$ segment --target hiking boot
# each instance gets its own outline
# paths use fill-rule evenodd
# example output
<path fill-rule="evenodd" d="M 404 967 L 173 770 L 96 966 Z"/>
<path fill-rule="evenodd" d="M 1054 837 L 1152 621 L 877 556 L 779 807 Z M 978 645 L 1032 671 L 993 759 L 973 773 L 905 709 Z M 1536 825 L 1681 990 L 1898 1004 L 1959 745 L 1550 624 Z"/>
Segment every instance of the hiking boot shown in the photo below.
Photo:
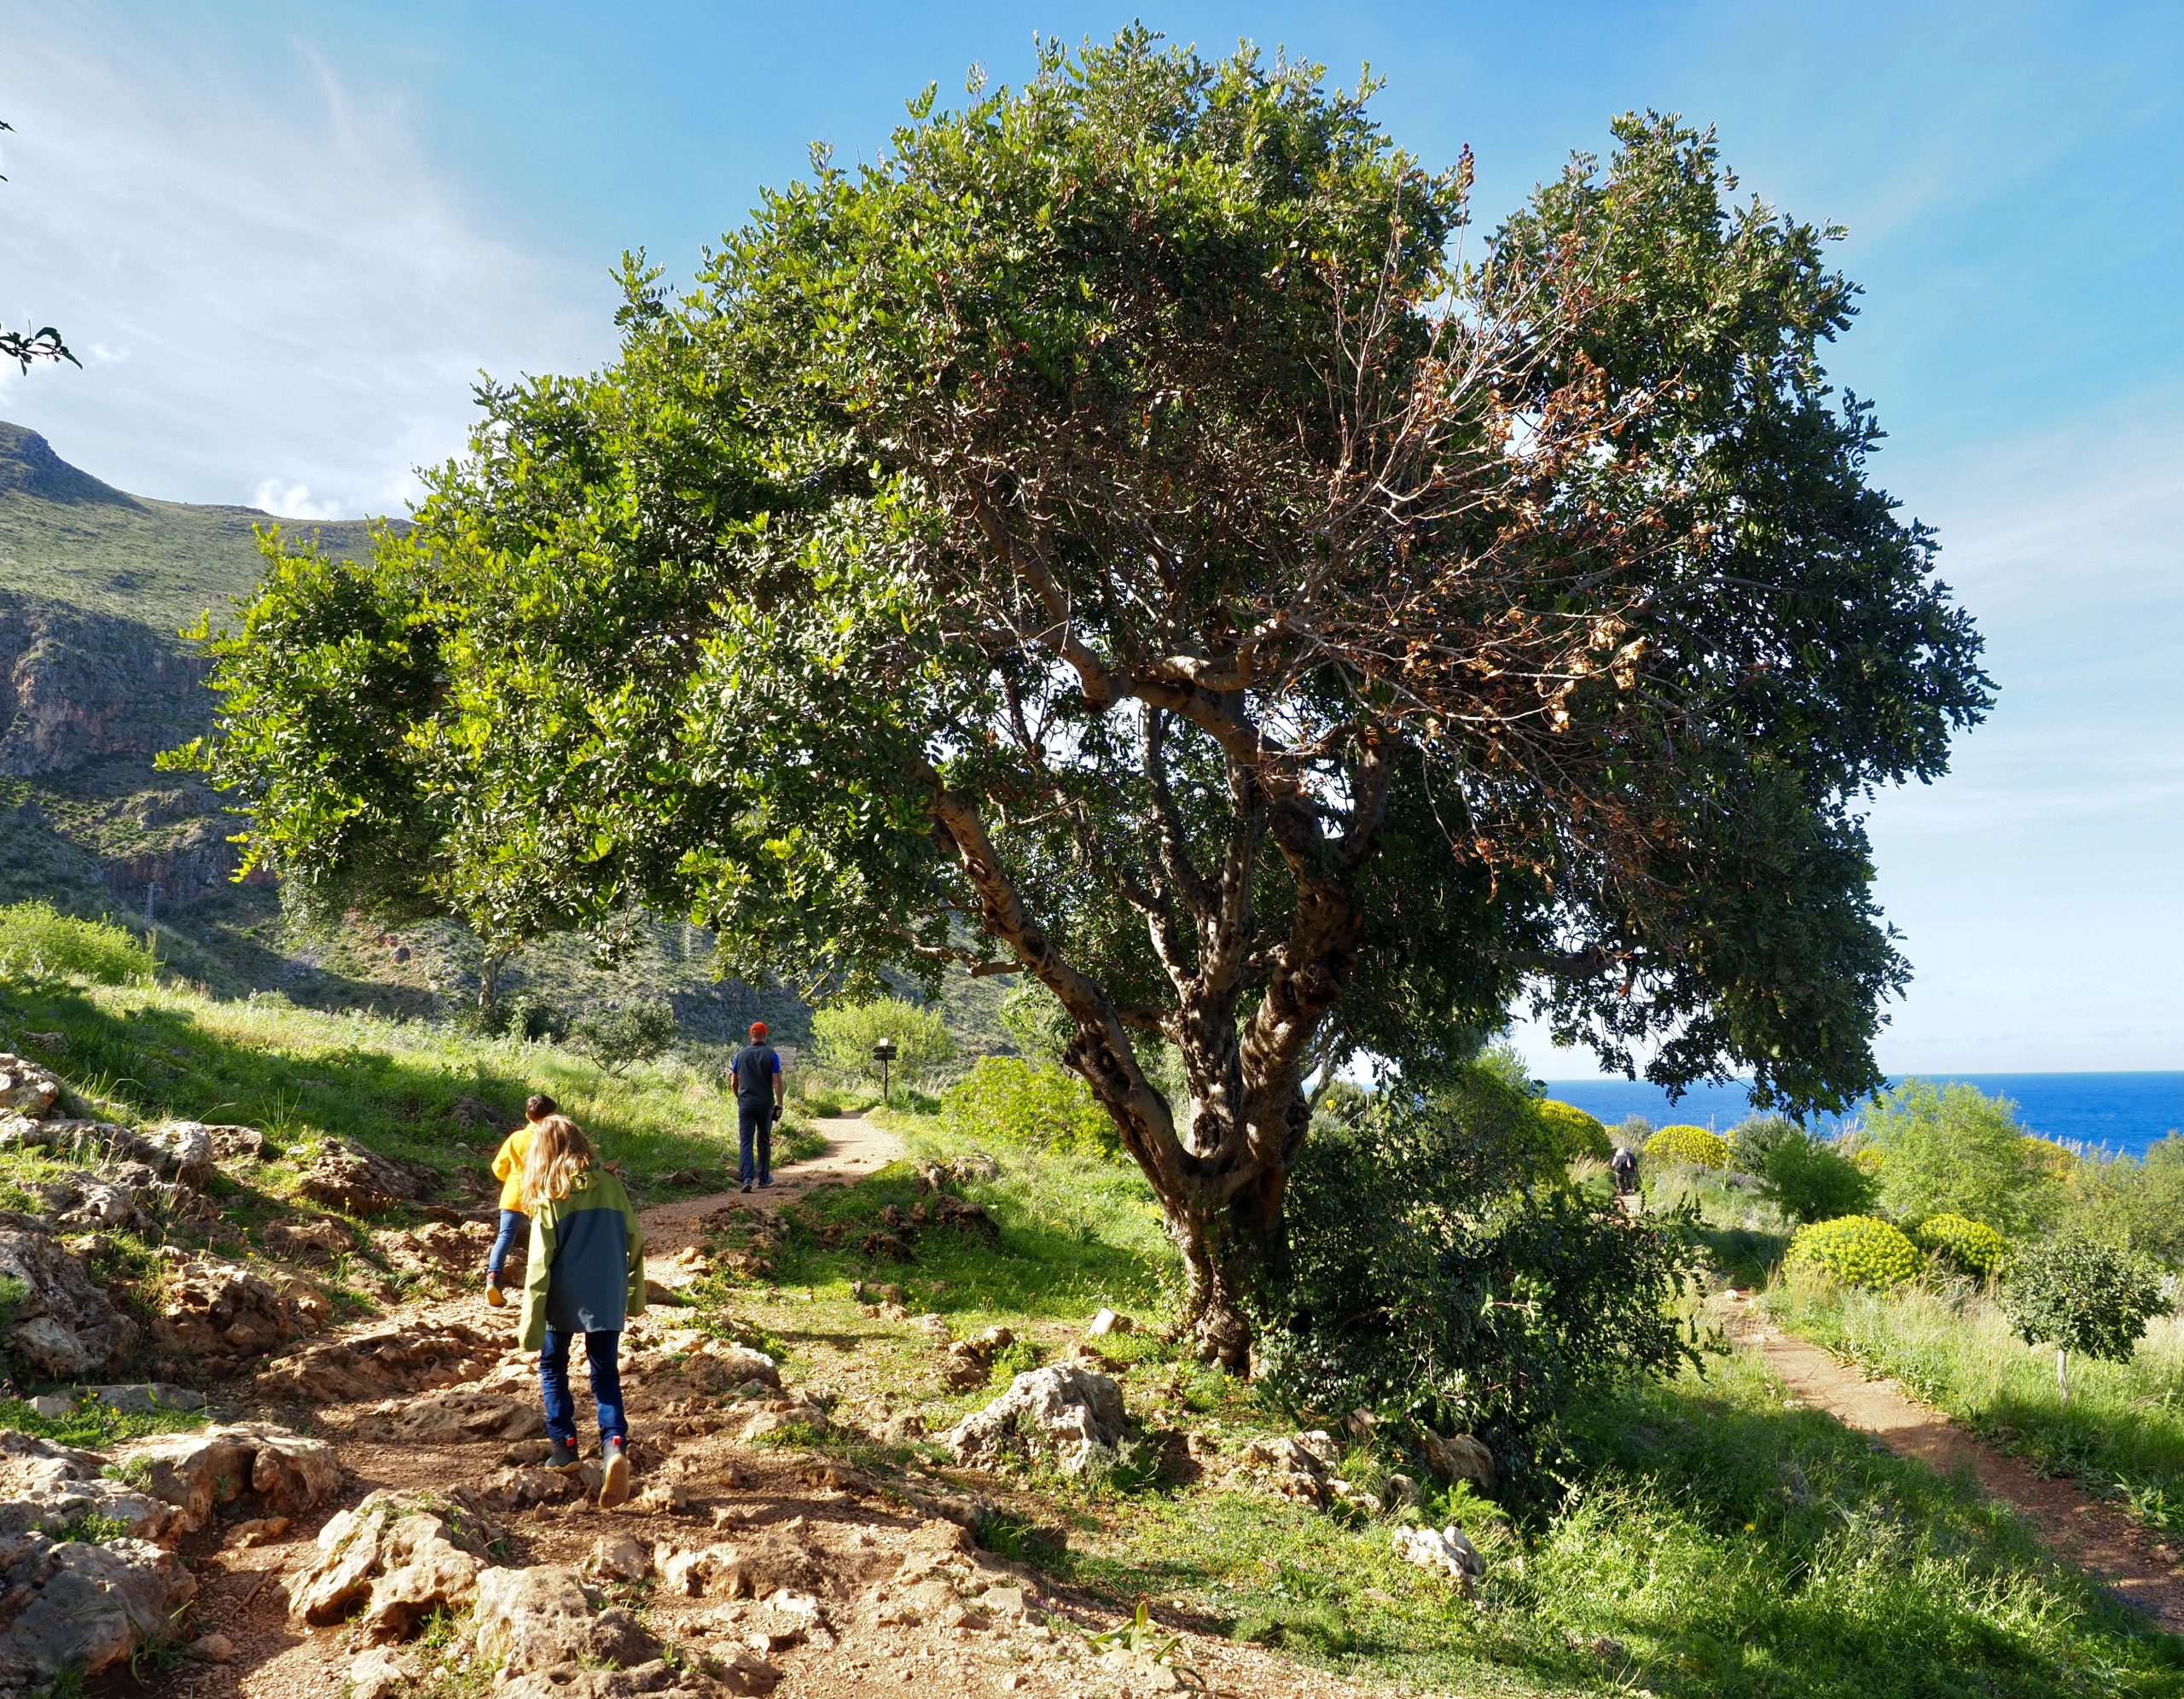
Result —
<path fill-rule="evenodd" d="M 579 1458 L 577 1447 L 573 1440 L 549 1436 L 549 1451 L 545 1465 L 549 1469 L 563 1471 L 574 1470 L 578 1465 Z"/>
<path fill-rule="evenodd" d="M 498 1308 L 507 1306 L 508 1300 L 497 1277 L 488 1274 L 485 1289 L 485 1300 L 489 1307 Z"/>
<path fill-rule="evenodd" d="M 627 1452 L 626 1439 L 619 1435 L 609 1435 L 602 1442 L 604 1471 L 598 1502 L 601 1509 L 612 1509 L 625 1502 L 630 1496 L 631 1469 Z"/>

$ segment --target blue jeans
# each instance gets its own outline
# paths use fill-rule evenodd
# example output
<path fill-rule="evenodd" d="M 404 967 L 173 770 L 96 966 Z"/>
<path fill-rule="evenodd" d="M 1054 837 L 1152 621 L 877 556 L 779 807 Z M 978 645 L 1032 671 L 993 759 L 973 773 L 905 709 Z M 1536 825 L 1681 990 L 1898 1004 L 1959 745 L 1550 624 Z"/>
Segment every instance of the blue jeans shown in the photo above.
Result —
<path fill-rule="evenodd" d="M 518 1235 L 527 1231 L 529 1217 L 522 1212 L 503 1208 L 500 1211 L 498 1233 L 489 1252 L 486 1266 L 488 1276 L 497 1282 Z"/>
<path fill-rule="evenodd" d="M 584 1333 L 591 1391 L 597 1408 L 597 1421 L 602 1440 L 611 1437 L 628 1439 L 619 1369 L 619 1330 Z M 549 1326 L 539 1358 L 539 1376 L 549 1437 L 573 1444 L 576 1437 L 576 1410 L 568 1386 L 568 1359 L 571 1336 Z"/>
<path fill-rule="evenodd" d="M 770 1184 L 774 1107 L 770 1102 L 761 1107 L 739 1103 L 739 1181 L 747 1184 L 754 1179 Z M 754 1135 L 756 1145 L 756 1164 L 754 1168 Z"/>

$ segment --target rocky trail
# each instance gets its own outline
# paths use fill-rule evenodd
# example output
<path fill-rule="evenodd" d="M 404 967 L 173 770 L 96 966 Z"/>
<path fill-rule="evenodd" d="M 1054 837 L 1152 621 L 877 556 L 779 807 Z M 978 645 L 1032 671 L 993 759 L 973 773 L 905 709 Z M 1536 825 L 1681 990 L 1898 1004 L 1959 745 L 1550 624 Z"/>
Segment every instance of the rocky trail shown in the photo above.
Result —
<path fill-rule="evenodd" d="M 175 1339 L 237 1370 L 204 1387 L 212 1425 L 85 1452 L 17 1432 L 0 1432 L 0 1696 L 35 1690 L 69 1667 L 92 1670 L 92 1692 L 216 1699 L 621 1699 L 621 1696 L 1110 1695 L 1203 1690 L 1246 1699 L 1356 1694 L 1363 1690 L 1188 1623 L 1136 1631 L 1123 1612 L 980 1549 L 973 1538 L 993 1483 L 972 1469 L 921 1468 L 882 1480 L 804 1447 L 817 1436 L 858 1437 L 765 1353 L 701 1326 L 676 1295 L 712 1274 L 712 1254 L 764 1254 L 778 1209 L 822 1184 L 865 1176 L 903 1154 L 890 1135 L 859 1120 L 822 1123 L 829 1148 L 764 1192 L 714 1194 L 646 1212 L 655 1301 L 624 1337 L 623 1370 L 639 1491 L 627 1505 L 601 1511 L 588 1398 L 578 1394 L 584 1464 L 574 1477 L 547 1469 L 533 1359 L 514 1347 L 514 1310 L 487 1310 L 473 1282 L 489 1231 L 482 1209 L 374 1236 L 375 1245 L 410 1247 L 434 1291 L 343 1328 L 296 1310 L 277 1278 L 203 1254 L 189 1263 L 201 1312 Z M 1029 1374 L 942 1440 L 967 1464 L 1028 1449 L 1067 1469 L 1119 1439 L 1124 1394 L 1113 1380 L 1073 1359 Z M 0 1219 L 0 1264 L 12 1244 L 59 1260 L 84 1244 L 20 1216 Z M 351 1149 L 331 1158 L 332 1185 L 407 1184 Z M 325 1218 L 293 1223 L 296 1256 L 330 1250 Z M 211 1141 L 184 1123 L 170 1175 L 207 1155 Z M 0 1137 L 47 1142 L 52 1124 L 18 1114 Z M 189 1401 L 182 1390 L 112 1388 L 107 1399 Z M 88 1291 L 80 1314 L 49 1316 L 61 1332 L 96 1321 Z M 937 1328 L 934 1351 L 979 1356 Z"/>
<path fill-rule="evenodd" d="M 2129 1517 L 2088 1496 L 2071 1481 L 2042 1477 L 2028 1463 L 1988 1444 L 1909 1395 L 1894 1380 L 1873 1378 L 1813 1343 L 1781 1330 L 1753 1308 L 1748 1294 L 1733 1289 L 1719 1304 L 1724 1326 L 1738 1344 L 1758 1353 L 1792 1394 L 1902 1456 L 1920 1459 L 1945 1475 L 1967 1470 L 1988 1495 L 2018 1512 L 2052 1553 L 2102 1581 L 2114 1595 L 2140 1609 L 2169 1632 L 2184 1633 L 2184 1568 Z"/>

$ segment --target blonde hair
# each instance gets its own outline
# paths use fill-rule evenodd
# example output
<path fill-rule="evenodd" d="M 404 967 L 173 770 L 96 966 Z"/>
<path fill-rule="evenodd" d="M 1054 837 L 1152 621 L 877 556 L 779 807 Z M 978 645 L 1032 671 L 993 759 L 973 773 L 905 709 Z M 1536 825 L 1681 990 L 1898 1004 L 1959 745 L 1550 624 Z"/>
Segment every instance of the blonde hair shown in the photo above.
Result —
<path fill-rule="evenodd" d="M 566 1198 L 579 1177 L 590 1168 L 595 1157 L 592 1145 L 579 1127 L 567 1116 L 554 1113 L 535 1123 L 523 1173 L 523 1193 L 527 1207 L 541 1201 Z"/>

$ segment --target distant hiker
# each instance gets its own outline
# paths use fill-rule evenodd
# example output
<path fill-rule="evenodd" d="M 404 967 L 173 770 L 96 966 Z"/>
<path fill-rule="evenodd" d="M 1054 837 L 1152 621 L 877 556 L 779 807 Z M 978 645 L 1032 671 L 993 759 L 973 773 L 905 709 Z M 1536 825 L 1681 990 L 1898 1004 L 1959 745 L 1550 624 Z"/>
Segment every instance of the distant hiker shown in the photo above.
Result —
<path fill-rule="evenodd" d="M 1626 1145 L 1619 1144 L 1614 1148 L 1610 1164 L 1618 1196 L 1633 1194 L 1636 1191 L 1638 1161 L 1635 1153 Z"/>
<path fill-rule="evenodd" d="M 731 1063 L 731 1075 L 738 1105 L 741 1191 L 749 1193 L 755 1184 L 770 1188 L 772 1129 L 784 1110 L 785 1086 L 780 1056 L 766 1042 L 768 1026 L 762 1021 L 751 1023 L 748 1044 L 737 1051 Z"/>
<path fill-rule="evenodd" d="M 525 1107 L 526 1124 L 507 1135 L 492 1161 L 491 1172 L 502 1182 L 498 1232 L 488 1254 L 485 1298 L 490 1306 L 503 1306 L 508 1302 L 501 1287 L 501 1275 L 518 1234 L 527 1231 L 528 1222 L 523 1204 L 523 1173 L 536 1126 L 546 1117 L 559 1113 L 555 1099 L 541 1093 L 528 1097 Z"/>
<path fill-rule="evenodd" d="M 539 1376 L 552 1469 L 570 1469 L 578 1463 L 575 1406 L 568 1386 L 568 1349 L 572 1335 L 583 1334 L 601 1438 L 603 1477 L 598 1504 L 611 1509 L 629 1497 L 630 1469 L 619 1365 L 619 1339 L 627 1319 L 646 1309 L 642 1232 L 636 1213 L 620 1180 L 596 1161 L 592 1145 L 573 1120 L 550 1114 L 536 1125 L 523 1173 L 524 1196 L 531 1219 L 530 1250 L 523 1295 L 521 1347 L 539 1350 Z"/>

